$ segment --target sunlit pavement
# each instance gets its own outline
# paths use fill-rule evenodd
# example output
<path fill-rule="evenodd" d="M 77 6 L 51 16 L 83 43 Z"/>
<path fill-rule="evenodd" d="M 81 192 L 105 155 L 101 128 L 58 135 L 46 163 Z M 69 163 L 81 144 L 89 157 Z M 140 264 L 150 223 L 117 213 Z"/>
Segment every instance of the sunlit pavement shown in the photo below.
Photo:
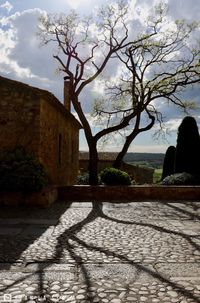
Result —
<path fill-rule="evenodd" d="M 0 223 L 0 302 L 100 302 L 104 303 L 143 302 L 173 303 L 200 302 L 200 202 L 171 203 L 157 202 L 148 202 L 117 204 L 103 203 L 74 203 L 70 205 L 63 202 L 54 204 L 50 209 L 14 209 L 6 207 L 1 207 Z"/>

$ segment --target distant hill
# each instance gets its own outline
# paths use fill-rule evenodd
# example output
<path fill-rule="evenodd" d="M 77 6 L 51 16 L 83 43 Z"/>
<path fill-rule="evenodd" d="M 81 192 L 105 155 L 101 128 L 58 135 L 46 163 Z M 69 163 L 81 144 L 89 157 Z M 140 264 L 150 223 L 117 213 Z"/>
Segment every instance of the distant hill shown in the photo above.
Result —
<path fill-rule="evenodd" d="M 124 161 L 130 163 L 145 166 L 156 168 L 161 168 L 163 164 L 165 154 L 159 153 L 127 153 L 124 158 Z"/>
<path fill-rule="evenodd" d="M 160 153 L 127 153 L 124 158 L 124 162 L 125 162 L 136 165 L 150 167 L 157 168 L 161 168 L 163 164 L 164 156 L 164 154 Z M 99 155 L 99 159 L 102 160 L 109 160 L 114 161 L 118 153 L 114 152 L 100 152 Z M 89 158 L 88 152 L 80 152 L 79 155 L 79 159 L 85 160 Z"/>
<path fill-rule="evenodd" d="M 124 160 L 129 161 L 152 161 L 154 160 L 163 161 L 164 157 L 164 154 L 162 153 L 127 153 L 124 158 Z"/>

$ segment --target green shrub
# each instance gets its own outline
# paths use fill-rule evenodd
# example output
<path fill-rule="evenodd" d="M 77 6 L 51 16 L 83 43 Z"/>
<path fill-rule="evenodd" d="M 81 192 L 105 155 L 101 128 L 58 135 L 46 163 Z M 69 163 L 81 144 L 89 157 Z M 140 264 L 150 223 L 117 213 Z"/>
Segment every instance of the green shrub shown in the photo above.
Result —
<path fill-rule="evenodd" d="M 109 168 L 105 168 L 100 174 L 101 180 L 104 184 L 109 185 L 131 185 L 131 179 L 129 175 L 125 172 L 118 169 L 116 169 L 111 167 Z"/>
<path fill-rule="evenodd" d="M 198 175 L 193 175 L 188 173 L 182 172 L 184 173 L 179 173 L 168 176 L 160 183 L 163 185 L 200 185 L 200 176 Z"/>
<path fill-rule="evenodd" d="M 8 191 L 12 192 L 14 191 L 31 192 L 38 191 L 48 184 L 48 178 L 46 173 L 42 165 L 31 155 L 27 153 L 23 147 L 17 147 L 13 150 L 0 152 L 0 191 Z"/>
<path fill-rule="evenodd" d="M 88 185 L 89 183 L 89 174 L 90 173 L 86 172 L 82 174 L 77 176 L 76 183 L 79 185 Z"/>
<path fill-rule="evenodd" d="M 89 185 L 89 172 L 85 172 L 77 176 L 76 180 L 76 184 L 81 185 Z M 100 176 L 98 174 L 98 184 L 101 184 Z"/>

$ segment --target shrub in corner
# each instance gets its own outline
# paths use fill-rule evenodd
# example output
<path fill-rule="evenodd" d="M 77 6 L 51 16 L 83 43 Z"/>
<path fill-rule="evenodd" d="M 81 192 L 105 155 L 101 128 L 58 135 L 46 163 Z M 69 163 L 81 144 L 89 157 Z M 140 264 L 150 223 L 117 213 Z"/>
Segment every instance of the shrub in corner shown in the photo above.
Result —
<path fill-rule="evenodd" d="M 100 177 L 102 182 L 107 185 L 131 185 L 131 179 L 129 175 L 125 172 L 118 169 L 116 169 L 111 167 L 109 168 L 105 168 L 102 172 L 101 170 Z"/>
<path fill-rule="evenodd" d="M 163 185 L 200 185 L 200 176 L 198 175 L 194 175 L 184 172 L 182 173 L 177 173 L 166 177 L 161 183 Z"/>
<path fill-rule="evenodd" d="M 15 191 L 20 192 L 18 191 L 25 192 L 35 192 L 40 190 L 48 184 L 48 178 L 46 173 L 42 164 L 37 161 L 31 154 L 27 153 L 23 147 L 19 146 L 12 150 L 6 151 L 0 151 L 0 191 L 14 192 Z"/>

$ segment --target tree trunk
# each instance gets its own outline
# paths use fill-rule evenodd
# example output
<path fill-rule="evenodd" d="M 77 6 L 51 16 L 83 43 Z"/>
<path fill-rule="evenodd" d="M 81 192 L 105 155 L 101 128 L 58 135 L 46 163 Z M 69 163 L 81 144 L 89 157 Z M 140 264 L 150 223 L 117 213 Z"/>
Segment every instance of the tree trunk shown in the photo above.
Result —
<path fill-rule="evenodd" d="M 136 120 L 135 126 L 132 132 L 129 136 L 126 137 L 126 140 L 122 149 L 118 154 L 113 164 L 113 167 L 118 169 L 122 166 L 123 160 L 123 158 L 127 152 L 131 143 L 136 137 L 139 133 L 146 131 L 152 128 L 155 122 L 155 117 L 152 115 L 147 111 L 149 118 L 151 121 L 147 126 L 140 129 L 139 128 L 140 120 L 141 116 L 141 112 L 139 111 L 137 115 Z"/>
<path fill-rule="evenodd" d="M 130 140 L 126 140 L 126 141 L 122 149 L 118 154 L 113 164 L 113 167 L 119 169 L 120 169 L 123 163 L 123 158 L 127 152 L 131 142 L 132 142 L 132 139 L 130 143 Z"/>
<path fill-rule="evenodd" d="M 98 183 L 98 158 L 97 145 L 97 141 L 92 134 L 91 128 L 85 116 L 80 103 L 78 100 L 78 95 L 74 94 L 76 93 L 74 92 L 71 93 L 72 98 L 72 102 L 81 122 L 82 123 L 89 149 L 89 164 L 88 168 L 89 174 L 89 184 L 92 185 L 97 185 Z"/>
<path fill-rule="evenodd" d="M 98 185 L 98 154 L 96 146 L 96 141 L 95 143 L 89 144 L 89 168 L 88 166 L 89 174 L 89 184 L 92 185 Z"/>

